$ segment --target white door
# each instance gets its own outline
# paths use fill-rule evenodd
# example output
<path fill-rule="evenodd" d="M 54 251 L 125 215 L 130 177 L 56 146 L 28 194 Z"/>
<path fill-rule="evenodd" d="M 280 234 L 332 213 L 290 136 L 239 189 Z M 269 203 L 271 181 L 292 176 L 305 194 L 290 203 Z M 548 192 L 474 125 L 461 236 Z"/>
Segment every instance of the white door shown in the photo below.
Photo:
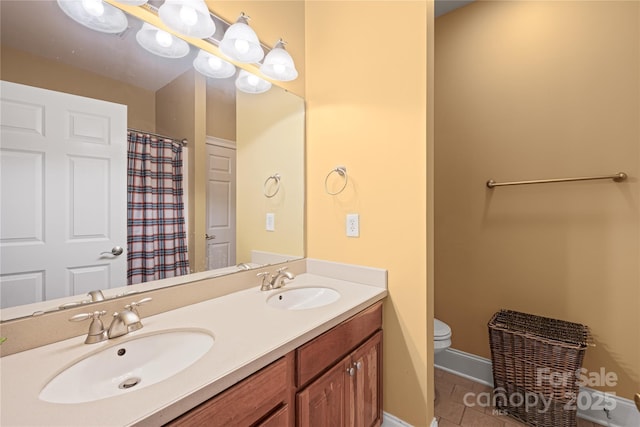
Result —
<path fill-rule="evenodd" d="M 209 270 L 230 266 L 236 264 L 236 235 L 235 231 L 236 213 L 236 150 L 228 146 L 214 145 L 211 141 L 215 138 L 208 138 L 207 145 L 207 208 L 206 225 L 207 265 Z"/>
<path fill-rule="evenodd" d="M 0 154 L 0 304 L 3 308 L 73 295 L 84 294 L 92 290 L 126 285 L 126 151 L 126 106 L 2 81 L 0 86 L 1 129 Z M 117 245 L 124 250 L 119 256 L 110 253 Z"/>

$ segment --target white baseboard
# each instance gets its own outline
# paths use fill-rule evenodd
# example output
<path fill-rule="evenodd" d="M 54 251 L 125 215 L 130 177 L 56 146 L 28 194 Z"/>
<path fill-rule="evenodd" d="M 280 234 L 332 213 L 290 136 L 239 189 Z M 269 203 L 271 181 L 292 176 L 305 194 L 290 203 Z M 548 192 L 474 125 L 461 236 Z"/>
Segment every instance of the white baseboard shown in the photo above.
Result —
<path fill-rule="evenodd" d="M 600 425 L 611 427 L 621 427 L 640 426 L 640 414 L 631 400 L 616 396 L 609 395 L 586 387 L 581 387 L 578 405 L 578 417 L 582 418 Z M 441 369 L 466 378 L 486 385 L 493 386 L 493 375 L 491 365 L 491 360 L 454 349 L 449 349 L 436 355 L 434 366 Z M 600 406 L 611 408 L 608 419 L 607 414 Z M 584 410 L 581 406 L 588 407 Z"/>
<path fill-rule="evenodd" d="M 382 426 L 380 427 L 412 427 L 411 425 L 398 418 L 397 417 L 386 412 L 384 412 L 383 415 L 383 419 Z"/>
<path fill-rule="evenodd" d="M 414 427 L 409 424 L 391 414 L 384 412 L 383 417 L 382 427 Z M 438 427 L 438 424 L 436 418 L 433 418 L 432 422 L 430 427 Z"/>
<path fill-rule="evenodd" d="M 435 355 L 434 366 L 441 369 L 480 383 L 493 387 L 493 377 L 491 360 L 468 353 L 450 348 Z"/>

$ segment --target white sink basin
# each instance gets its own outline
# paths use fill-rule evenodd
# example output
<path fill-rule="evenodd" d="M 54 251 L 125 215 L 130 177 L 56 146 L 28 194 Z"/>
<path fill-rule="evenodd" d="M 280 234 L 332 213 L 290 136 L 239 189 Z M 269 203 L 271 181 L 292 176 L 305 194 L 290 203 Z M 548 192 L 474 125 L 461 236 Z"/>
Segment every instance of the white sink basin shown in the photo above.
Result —
<path fill-rule="evenodd" d="M 214 342 L 213 336 L 204 330 L 172 330 L 137 337 L 100 350 L 89 355 L 62 371 L 43 388 L 39 396 L 41 400 L 54 403 L 80 403 L 98 400 L 138 390 L 159 382 L 173 376 L 194 363 L 210 350 Z"/>
<path fill-rule="evenodd" d="M 336 301 L 340 298 L 340 293 L 333 289 L 324 287 L 303 287 L 284 290 L 273 295 L 267 299 L 267 304 L 275 308 L 290 310 L 302 310 L 320 307 L 330 304 Z"/>

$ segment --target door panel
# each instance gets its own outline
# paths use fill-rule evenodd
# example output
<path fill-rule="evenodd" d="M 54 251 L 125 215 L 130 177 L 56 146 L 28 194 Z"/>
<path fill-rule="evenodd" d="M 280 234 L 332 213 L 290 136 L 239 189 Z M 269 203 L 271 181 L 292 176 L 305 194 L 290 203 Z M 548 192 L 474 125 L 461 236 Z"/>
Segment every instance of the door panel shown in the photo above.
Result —
<path fill-rule="evenodd" d="M 236 215 L 236 174 L 235 170 L 236 164 L 236 150 L 231 148 L 207 143 L 207 165 L 208 169 L 207 192 L 207 213 L 206 220 L 207 234 L 206 243 L 207 263 L 208 269 L 224 268 L 236 264 L 236 235 L 235 231 Z"/>
<path fill-rule="evenodd" d="M 114 246 L 126 247 L 126 106 L 7 82 L 1 82 L 0 155 L 1 178 L 0 199 L 2 210 L 0 229 L 0 306 L 5 307 L 72 295 L 100 288 L 119 287 L 126 283 L 126 254 L 116 257 L 109 253 Z"/>
<path fill-rule="evenodd" d="M 345 378 L 348 378 L 347 371 L 350 365 L 349 357 L 338 363 L 334 367 L 297 394 L 297 407 L 299 427 L 332 427 L 349 425 L 345 422 L 351 418 L 349 405 L 347 398 L 348 388 Z"/>

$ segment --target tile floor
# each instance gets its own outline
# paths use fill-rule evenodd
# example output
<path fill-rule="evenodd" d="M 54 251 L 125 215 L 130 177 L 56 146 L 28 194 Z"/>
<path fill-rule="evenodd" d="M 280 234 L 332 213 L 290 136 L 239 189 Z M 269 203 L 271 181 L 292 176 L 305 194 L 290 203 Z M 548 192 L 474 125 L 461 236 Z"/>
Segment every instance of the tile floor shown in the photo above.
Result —
<path fill-rule="evenodd" d="M 435 387 L 436 391 L 435 410 L 435 415 L 438 421 L 438 427 L 521 427 L 526 425 L 508 416 L 494 413 L 493 408 L 479 405 L 477 401 L 482 402 L 482 399 L 477 397 L 482 392 L 490 392 L 492 388 L 439 369 L 435 369 Z M 597 425 L 579 418 L 577 427 L 599 427 Z M 464 395 L 469 392 L 474 392 L 476 397 L 466 399 L 466 406 Z"/>

